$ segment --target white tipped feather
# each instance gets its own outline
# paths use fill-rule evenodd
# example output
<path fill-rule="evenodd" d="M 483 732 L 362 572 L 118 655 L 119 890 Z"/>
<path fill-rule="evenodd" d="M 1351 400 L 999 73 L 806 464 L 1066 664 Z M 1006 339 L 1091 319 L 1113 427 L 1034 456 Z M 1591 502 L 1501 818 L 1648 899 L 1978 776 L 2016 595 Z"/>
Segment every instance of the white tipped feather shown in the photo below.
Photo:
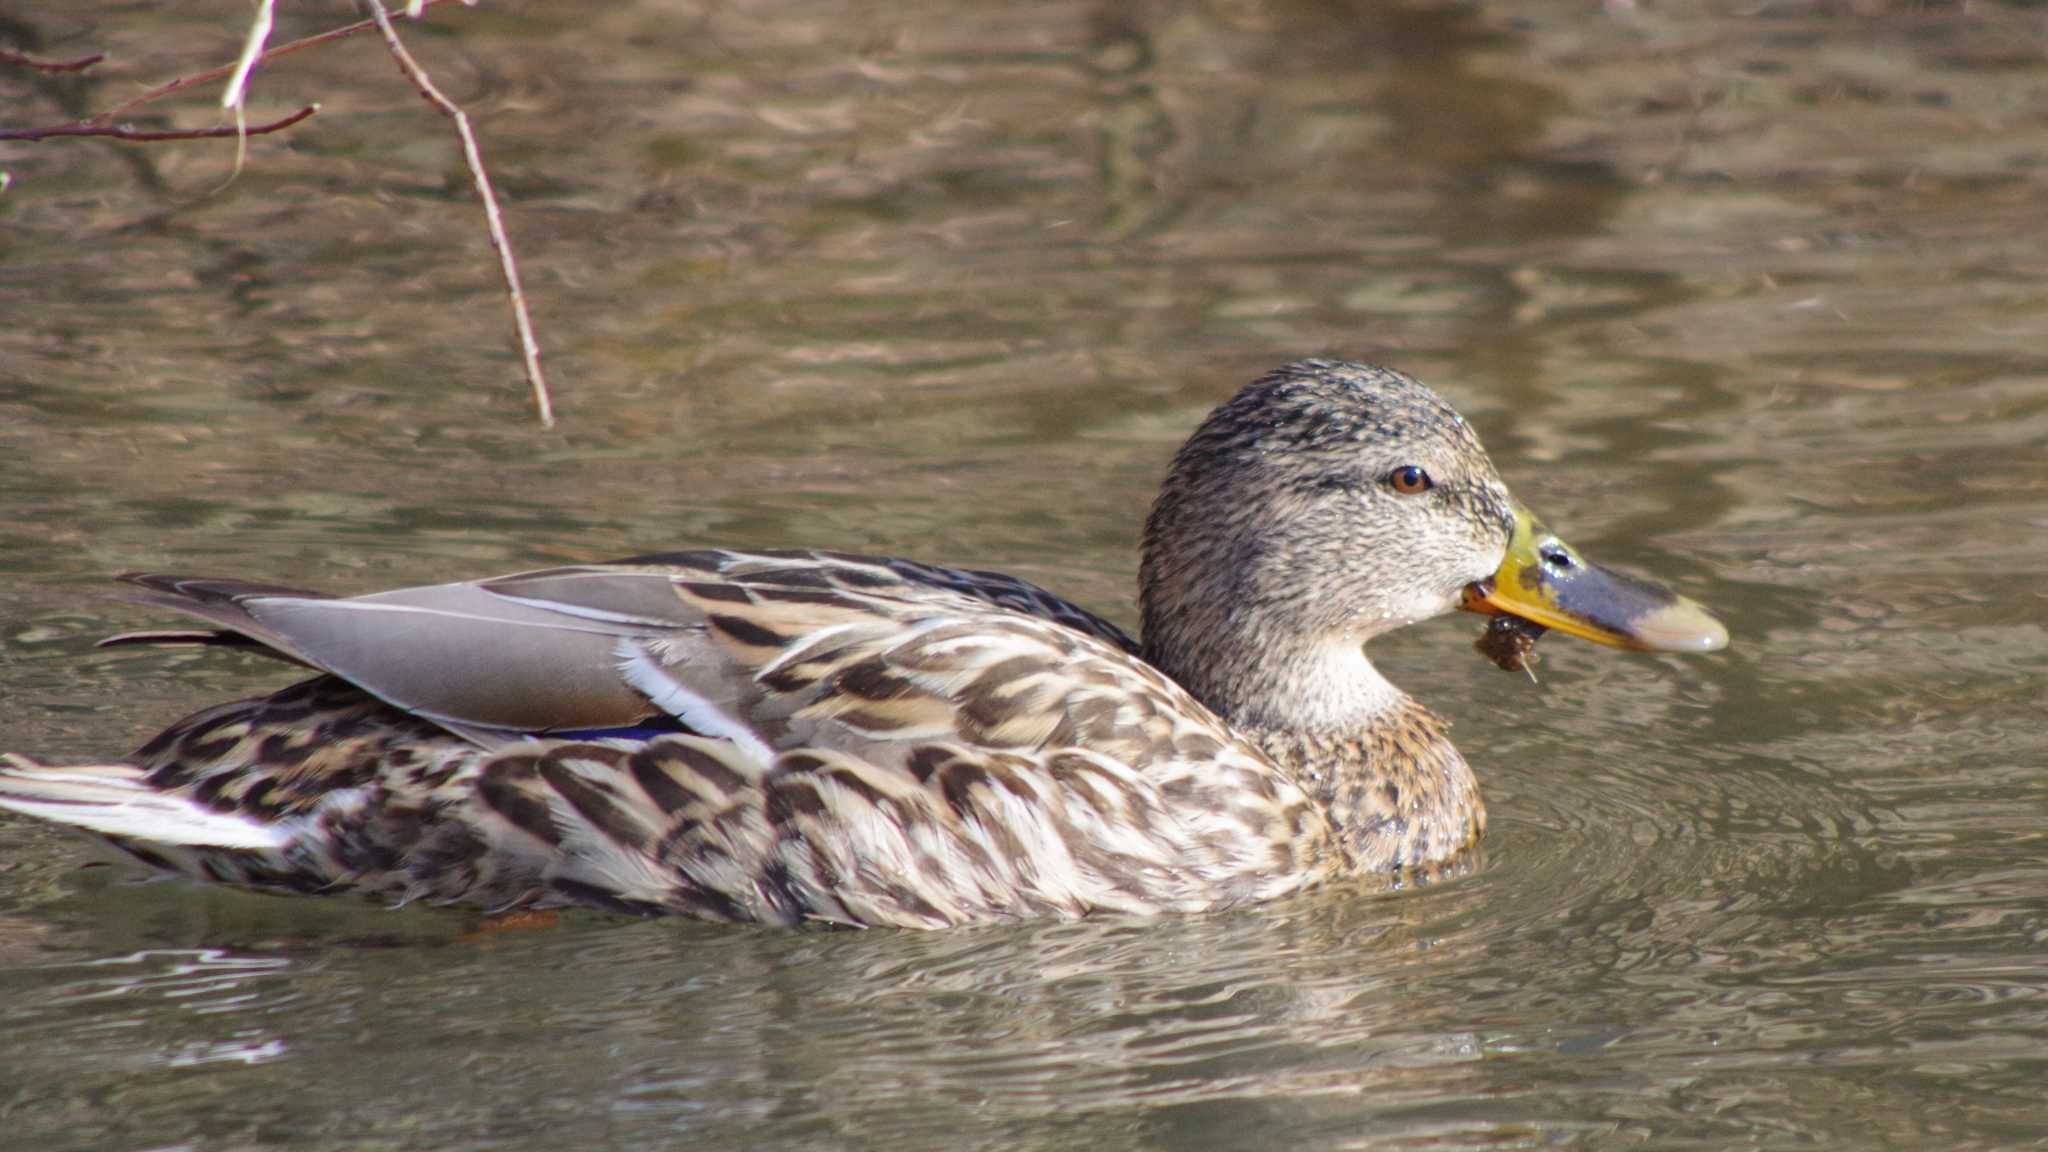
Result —
<path fill-rule="evenodd" d="M 525 597 L 503 593 L 495 593 L 509 602 L 559 615 L 612 624 L 630 625 L 646 628 L 664 627 L 669 623 L 637 615 L 542 598 Z"/>
<path fill-rule="evenodd" d="M 18 757 L 0 758 L 0 808 L 99 834 L 167 845 L 262 851 L 284 848 L 292 830 L 263 824 L 242 816 L 211 810 L 184 798 L 159 792 L 146 783 L 142 769 L 129 765 L 46 766 Z"/>
<path fill-rule="evenodd" d="M 645 649 L 629 640 L 618 646 L 621 675 L 628 684 L 648 697 L 650 701 L 697 733 L 730 740 L 755 761 L 765 766 L 774 762 L 776 754 L 748 725 L 679 683 Z"/>

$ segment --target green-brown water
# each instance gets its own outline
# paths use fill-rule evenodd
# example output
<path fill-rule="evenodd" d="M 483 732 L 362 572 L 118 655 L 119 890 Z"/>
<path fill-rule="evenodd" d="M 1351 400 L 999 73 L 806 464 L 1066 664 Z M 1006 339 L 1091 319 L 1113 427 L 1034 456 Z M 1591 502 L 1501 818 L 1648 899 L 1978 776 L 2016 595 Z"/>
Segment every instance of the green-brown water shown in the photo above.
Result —
<path fill-rule="evenodd" d="M 0 557 L 0 747 L 60 756 L 118 753 L 189 707 L 280 683 L 276 670 L 227 658 L 92 650 L 95 637 L 153 620 L 102 596 L 120 569 L 225 570 L 346 591 L 710 542 L 830 546 L 1013 570 L 1130 622 L 1136 530 L 1169 451 L 1209 406 L 1261 369 L 1310 352 L 1384 361 L 1432 380 L 1478 424 L 1511 484 L 1591 556 L 1657 572 L 1725 613 L 1736 644 L 1710 659 L 1626 657 L 1552 639 L 1537 688 L 1473 654 L 1474 620 L 1435 621 L 1374 649 L 1395 679 L 1449 716 L 1486 785 L 1493 829 L 1478 873 L 1422 892 L 1320 895 L 1223 916 L 922 934 L 757 931 L 569 916 L 555 930 L 470 936 L 470 917 L 142 884 L 57 830 L 0 820 L 0 1148 L 2014 1147 L 2048 1139 L 2048 213 L 2048 15 L 2032 5 L 1152 4 L 487 4 L 406 29 L 417 52 L 479 121 L 532 292 L 563 421 L 545 434 L 530 420 L 486 243 L 452 139 L 367 37 L 275 63 L 257 76 L 256 118 L 323 101 L 315 121 L 261 142 L 225 190 L 232 145 L 0 145 Z M 16 6 L 0 42 L 55 57 L 112 48 L 116 65 L 76 80 L 0 68 L 0 122 L 57 122 L 235 53 L 250 5 Z M 350 19 L 342 4 L 285 5 L 281 38 Z"/>

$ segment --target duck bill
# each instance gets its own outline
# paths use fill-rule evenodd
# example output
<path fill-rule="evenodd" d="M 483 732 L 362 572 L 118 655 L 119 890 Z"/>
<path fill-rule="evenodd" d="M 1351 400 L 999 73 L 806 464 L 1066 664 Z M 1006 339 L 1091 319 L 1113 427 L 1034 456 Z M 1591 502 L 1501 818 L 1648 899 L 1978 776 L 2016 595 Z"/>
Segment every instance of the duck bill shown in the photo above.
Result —
<path fill-rule="evenodd" d="M 1725 648 L 1728 638 L 1725 626 L 1702 606 L 1658 584 L 1624 575 L 1586 562 L 1525 509 L 1517 505 L 1514 534 L 1502 565 L 1493 576 L 1466 587 L 1460 607 L 1485 614 L 1506 614 L 1603 645 L 1634 650 L 1703 653 Z"/>

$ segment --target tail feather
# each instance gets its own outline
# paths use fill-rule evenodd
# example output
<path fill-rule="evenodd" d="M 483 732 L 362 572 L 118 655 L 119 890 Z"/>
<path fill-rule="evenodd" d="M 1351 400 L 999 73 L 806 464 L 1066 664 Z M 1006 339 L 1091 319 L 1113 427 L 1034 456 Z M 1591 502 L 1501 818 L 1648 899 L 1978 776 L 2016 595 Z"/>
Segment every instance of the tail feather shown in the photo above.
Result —
<path fill-rule="evenodd" d="M 241 633 L 223 630 L 163 629 L 159 630 L 141 630 L 114 635 L 98 641 L 95 647 L 106 648 L 145 646 L 201 646 L 234 649 L 319 671 L 317 666 Z"/>
<path fill-rule="evenodd" d="M 187 797 L 161 791 L 149 783 L 145 769 L 125 762 L 54 766 L 12 754 L 0 756 L 0 808 L 112 838 L 181 847 L 273 852 L 286 846 L 290 835 L 287 829 L 237 814 L 210 809 Z"/>
<path fill-rule="evenodd" d="M 199 577 L 137 572 L 128 572 L 115 577 L 121 582 L 148 589 L 179 604 L 198 603 L 237 605 L 244 599 L 259 596 L 278 596 L 302 599 L 330 599 L 330 594 L 290 586 L 227 578 Z"/>
<path fill-rule="evenodd" d="M 139 605 L 162 608 L 199 618 L 216 626 L 210 630 L 186 629 L 130 632 L 104 640 L 102 646 L 149 644 L 197 644 L 245 648 L 310 668 L 322 668 L 320 663 L 307 657 L 289 640 L 251 615 L 246 602 L 253 599 L 281 598 L 306 601 L 335 599 L 324 593 L 285 586 L 232 579 L 126 572 L 117 579 L 145 591 L 129 593 L 123 598 Z"/>

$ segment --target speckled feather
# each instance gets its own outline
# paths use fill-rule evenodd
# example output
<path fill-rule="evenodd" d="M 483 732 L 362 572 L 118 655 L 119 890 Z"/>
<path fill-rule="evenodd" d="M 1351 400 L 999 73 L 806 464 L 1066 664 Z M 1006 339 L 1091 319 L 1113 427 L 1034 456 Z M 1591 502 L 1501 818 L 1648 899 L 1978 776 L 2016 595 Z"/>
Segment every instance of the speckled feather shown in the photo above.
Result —
<path fill-rule="evenodd" d="M 262 699 L 216 706 L 178 723 L 136 753 L 135 778 L 148 789 L 290 833 L 273 848 L 229 850 L 108 837 L 146 863 L 236 885 L 510 907 L 584 904 L 730 920 L 934 926 L 1027 916 L 1199 909 L 1274 896 L 1316 880 L 1343 861 L 1310 799 L 1249 744 L 1161 676 L 1130 659 L 1115 628 L 1019 580 L 824 554 L 696 552 L 524 574 L 478 584 L 530 593 L 536 583 L 654 575 L 673 590 L 675 623 L 620 639 L 619 663 L 639 655 L 696 687 L 724 689 L 721 706 L 746 718 L 766 757 L 729 740 L 685 733 L 650 739 L 500 739 L 487 748 L 325 675 Z M 207 596 L 238 597 L 232 582 L 212 581 Z M 1260 804 L 1216 803 L 1219 792 Z M 150 580 L 160 590 L 193 583 Z"/>
<path fill-rule="evenodd" d="M 1475 782 L 1433 715 L 1378 677 L 1359 649 L 1373 633 L 1449 607 L 1459 585 L 1489 573 L 1504 549 L 1506 496 L 1465 422 L 1418 382 L 1373 368 L 1305 361 L 1255 383 L 1213 415 L 1181 453 L 1148 525 L 1143 580 L 1147 646 L 1090 613 L 1015 577 L 821 552 L 687 551 L 344 599 L 240 581 L 134 576 L 141 600 L 201 617 L 209 630 L 134 634 L 114 642 L 225 644 L 267 652 L 322 673 L 267 697 L 211 707 L 177 723 L 124 762 L 69 767 L 0 758 L 0 807 L 78 825 L 154 866 L 248 887 L 515 908 L 578 905 L 736 921 L 930 927 L 1031 917 L 1203 910 L 1276 897 L 1337 876 L 1431 865 L 1453 857 L 1484 828 Z M 1372 487 L 1385 459 L 1426 459 L 1445 489 L 1423 512 Z"/>

